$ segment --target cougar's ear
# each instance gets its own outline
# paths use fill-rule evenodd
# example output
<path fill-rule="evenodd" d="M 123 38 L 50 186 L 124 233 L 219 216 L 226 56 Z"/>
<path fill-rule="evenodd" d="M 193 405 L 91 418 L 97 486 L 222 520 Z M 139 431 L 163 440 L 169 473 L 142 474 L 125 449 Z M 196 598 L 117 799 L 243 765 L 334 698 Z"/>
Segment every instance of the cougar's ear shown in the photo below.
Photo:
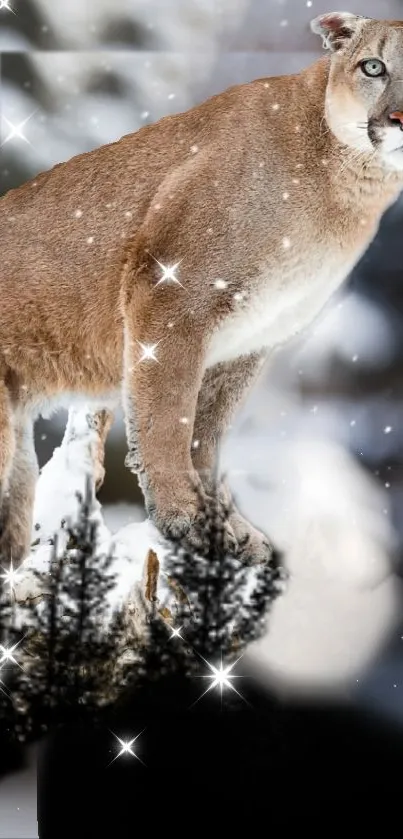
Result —
<path fill-rule="evenodd" d="M 311 23 L 311 28 L 314 33 L 322 36 L 324 48 L 336 51 L 342 48 L 354 35 L 361 27 L 366 18 L 346 12 L 334 12 L 318 16 Z"/>

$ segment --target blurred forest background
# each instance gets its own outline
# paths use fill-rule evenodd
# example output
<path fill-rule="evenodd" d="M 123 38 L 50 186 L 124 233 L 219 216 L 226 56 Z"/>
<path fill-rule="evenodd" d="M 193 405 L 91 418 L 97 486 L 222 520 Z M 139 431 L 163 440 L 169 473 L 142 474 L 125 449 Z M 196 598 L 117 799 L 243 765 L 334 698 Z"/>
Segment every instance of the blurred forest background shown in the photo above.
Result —
<path fill-rule="evenodd" d="M 321 56 L 321 42 L 310 32 L 309 23 L 314 16 L 331 9 L 326 0 L 88 0 L 9 0 L 0 10 L 1 94 L 1 193 L 59 162 L 113 140 L 167 114 L 184 110 L 228 86 L 264 76 L 296 72 Z M 381 514 L 392 521 L 397 534 L 396 571 L 403 570 L 403 423 L 403 305 L 402 224 L 403 204 L 401 200 L 384 218 L 379 235 L 337 298 L 333 300 L 307 337 L 277 355 L 235 423 L 223 454 L 227 470 L 234 473 L 234 482 L 247 507 L 254 507 L 256 490 L 287 482 L 281 471 L 287 452 L 302 432 L 316 439 L 334 439 L 350 450 L 383 489 Z M 125 443 L 122 420 L 118 417 L 107 448 L 107 475 L 101 499 L 108 504 L 142 504 L 132 476 L 124 467 Z M 45 463 L 63 434 L 65 415 L 37 423 L 37 445 L 40 462 Z M 354 0 L 354 13 L 403 19 L 403 0 Z M 26 140 L 10 135 L 13 126 L 22 126 Z M 378 668 L 376 681 L 366 691 L 381 694 Z M 395 703 L 390 691 L 383 690 L 386 706 Z M 281 504 L 287 514 L 285 499 L 273 506 L 272 519 Z M 333 474 L 325 476 L 331 490 Z M 285 529 L 293 523 L 284 515 Z"/>

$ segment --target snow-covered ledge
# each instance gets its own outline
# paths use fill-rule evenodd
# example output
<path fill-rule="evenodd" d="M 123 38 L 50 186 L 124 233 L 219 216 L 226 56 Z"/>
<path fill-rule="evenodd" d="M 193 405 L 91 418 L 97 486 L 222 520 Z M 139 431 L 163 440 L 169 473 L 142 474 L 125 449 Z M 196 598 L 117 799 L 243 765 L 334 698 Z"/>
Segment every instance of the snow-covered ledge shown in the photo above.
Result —
<path fill-rule="evenodd" d="M 281 547 L 283 543 L 276 536 L 275 524 L 286 518 L 287 527 L 286 561 L 290 576 L 285 594 L 274 603 L 267 634 L 251 646 L 250 654 L 264 676 L 286 687 L 333 686 L 355 684 L 363 669 L 367 666 L 398 618 L 401 593 L 392 573 L 390 558 L 393 547 L 393 532 L 384 513 L 386 495 L 343 448 L 325 441 L 298 438 L 279 447 L 266 469 L 288 475 L 283 489 L 274 482 L 266 494 L 257 488 L 242 497 L 242 486 L 235 487 L 246 515 L 259 516 Z M 84 412 L 71 412 L 63 443 L 42 471 L 37 488 L 35 518 L 40 527 L 32 536 L 37 543 L 21 568 L 15 586 L 17 602 L 41 596 L 32 569 L 48 570 L 53 547 L 45 542 L 58 530 L 60 537 L 59 550 L 64 547 L 65 532 L 61 525 L 62 519 L 74 522 L 79 509 L 76 493 L 84 491 L 88 474 L 93 474 L 92 452 L 96 439 Z M 163 572 L 167 548 L 151 521 L 131 524 L 112 534 L 105 525 L 101 507 L 94 495 L 93 514 L 99 525 L 99 551 L 111 553 L 114 559 L 111 571 L 117 574 L 117 585 L 110 593 L 110 610 L 128 609 L 144 588 L 145 568 L 150 549 L 155 551 L 160 568 L 156 595 L 162 607 L 172 594 Z M 259 470 L 263 466 L 260 453 Z"/>
<path fill-rule="evenodd" d="M 145 565 L 150 549 L 158 556 L 160 567 L 157 596 L 161 602 L 168 596 L 163 569 L 167 548 L 157 530 L 149 520 L 132 524 L 122 528 L 114 536 L 105 524 L 101 506 L 95 495 L 95 475 L 94 460 L 99 440 L 97 429 L 91 421 L 91 414 L 85 409 L 70 409 L 63 441 L 41 471 L 37 486 L 35 504 L 31 554 L 23 563 L 13 585 L 17 604 L 42 597 L 44 592 L 39 589 L 34 570 L 48 574 L 54 550 L 54 542 L 57 535 L 57 551 L 59 556 L 65 551 L 68 538 L 67 526 L 73 526 L 77 522 L 80 510 L 80 496 L 84 498 L 89 484 L 92 495 L 92 519 L 97 525 L 97 549 L 100 554 L 110 554 L 114 557 L 110 572 L 116 576 L 116 585 L 109 594 L 111 614 L 122 607 L 138 585 L 143 585 Z"/>

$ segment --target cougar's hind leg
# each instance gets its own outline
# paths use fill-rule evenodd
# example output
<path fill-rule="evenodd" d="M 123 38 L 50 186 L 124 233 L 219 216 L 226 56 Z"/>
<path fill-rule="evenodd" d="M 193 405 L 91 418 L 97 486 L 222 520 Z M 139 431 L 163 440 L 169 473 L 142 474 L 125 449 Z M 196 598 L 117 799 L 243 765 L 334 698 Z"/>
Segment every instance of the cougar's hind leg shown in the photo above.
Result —
<path fill-rule="evenodd" d="M 8 390 L 4 382 L 0 378 L 0 560 L 3 560 L 4 536 L 8 516 L 9 498 L 9 485 L 16 445 L 12 411 Z"/>
<path fill-rule="evenodd" d="M 17 425 L 15 431 L 15 448 L 3 501 L 1 514 L 0 553 L 3 562 L 13 562 L 13 566 L 17 567 L 29 553 L 31 541 L 33 508 L 38 469 L 34 445 L 33 424 L 31 420 L 26 420 L 22 423 Z"/>
<path fill-rule="evenodd" d="M 11 405 L 8 390 L 4 382 L 0 379 L 0 500 L 5 490 L 8 478 L 11 470 L 11 466 L 15 450 L 15 436 L 13 424 L 13 418 Z"/>

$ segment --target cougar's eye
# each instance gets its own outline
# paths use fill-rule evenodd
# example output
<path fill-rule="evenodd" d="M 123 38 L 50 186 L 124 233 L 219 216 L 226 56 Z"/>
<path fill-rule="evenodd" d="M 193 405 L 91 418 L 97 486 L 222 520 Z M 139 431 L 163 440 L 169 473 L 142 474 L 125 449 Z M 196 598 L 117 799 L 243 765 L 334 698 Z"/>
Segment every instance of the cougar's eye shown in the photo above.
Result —
<path fill-rule="evenodd" d="M 362 71 L 366 76 L 371 77 L 378 77 L 386 75 L 386 65 L 380 60 L 375 58 L 373 59 L 368 59 L 360 63 Z"/>

